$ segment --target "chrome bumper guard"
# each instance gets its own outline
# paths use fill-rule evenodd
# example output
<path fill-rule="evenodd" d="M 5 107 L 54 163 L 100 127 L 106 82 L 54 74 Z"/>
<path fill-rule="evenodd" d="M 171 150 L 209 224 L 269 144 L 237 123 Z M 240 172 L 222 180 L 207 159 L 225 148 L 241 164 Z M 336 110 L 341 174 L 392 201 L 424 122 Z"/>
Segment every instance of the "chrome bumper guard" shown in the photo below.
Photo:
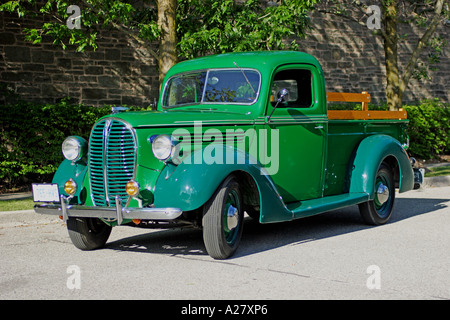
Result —
<path fill-rule="evenodd" d="M 182 215 L 182 210 L 178 208 L 156 208 L 152 207 L 144 208 L 132 208 L 122 207 L 119 197 L 116 197 L 116 207 L 94 207 L 79 205 L 68 205 L 68 198 L 61 196 L 60 204 L 45 204 L 35 205 L 34 208 L 35 212 L 39 214 L 45 214 L 58 215 L 62 216 L 64 221 L 67 221 L 69 217 L 86 217 L 95 218 L 116 219 L 119 226 L 126 219 L 159 220 L 163 220 L 166 221 L 175 219 Z"/>

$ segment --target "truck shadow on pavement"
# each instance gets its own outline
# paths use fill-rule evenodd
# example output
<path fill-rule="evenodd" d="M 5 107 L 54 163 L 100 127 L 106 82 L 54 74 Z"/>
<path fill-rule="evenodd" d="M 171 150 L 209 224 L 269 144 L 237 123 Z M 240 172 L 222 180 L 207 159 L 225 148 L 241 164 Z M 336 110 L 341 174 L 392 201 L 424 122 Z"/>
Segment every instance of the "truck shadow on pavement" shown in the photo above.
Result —
<path fill-rule="evenodd" d="M 364 224 L 357 206 L 341 209 L 310 217 L 287 222 L 268 224 L 260 224 L 247 217 L 245 221 L 244 229 L 240 245 L 235 254 L 225 261 L 232 260 L 241 257 L 279 248 L 288 245 L 301 245 L 305 243 L 365 230 L 378 227 Z M 192 257 L 208 256 L 203 243 L 202 233 L 200 229 L 187 228 L 185 229 L 152 230 L 147 233 L 117 240 L 106 244 L 105 249 L 177 256 Z M 430 214 L 437 210 L 448 207 L 446 203 L 449 199 L 401 199 L 396 199 L 393 216 L 388 224 L 400 223 L 406 219 L 425 214 Z"/>

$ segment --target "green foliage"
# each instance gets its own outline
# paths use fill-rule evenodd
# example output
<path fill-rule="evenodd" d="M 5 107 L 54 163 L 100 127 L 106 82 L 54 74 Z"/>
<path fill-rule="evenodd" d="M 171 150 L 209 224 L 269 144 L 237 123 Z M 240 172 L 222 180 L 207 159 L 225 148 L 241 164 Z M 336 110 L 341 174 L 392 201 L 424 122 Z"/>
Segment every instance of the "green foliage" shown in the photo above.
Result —
<path fill-rule="evenodd" d="M 246 51 L 287 49 L 298 49 L 295 41 L 288 42 L 288 38 L 303 37 L 309 21 L 307 14 L 317 1 L 287 0 L 265 7 L 260 0 L 239 1 L 227 0 L 223 1 L 201 0 L 179 0 L 177 14 L 179 43 L 177 48 L 181 57 L 192 58 L 207 54 Z"/>
<path fill-rule="evenodd" d="M 424 100 L 418 105 L 402 106 L 407 111 L 409 121 L 410 153 L 414 156 L 424 159 L 436 158 L 441 155 L 449 154 L 450 150 L 450 104 L 445 104 L 436 99 L 434 100 Z"/>
<path fill-rule="evenodd" d="M 24 1 L 8 1 L 0 6 L 0 12 L 4 11 L 17 14 L 20 18 L 29 15 L 41 15 L 46 17 L 48 21 L 35 28 L 25 28 L 26 40 L 36 44 L 41 42 L 44 35 L 52 36 L 54 44 L 66 49 L 70 46 L 74 47 L 76 51 L 83 52 L 88 46 L 93 49 L 97 49 L 97 45 L 96 41 L 97 35 L 101 29 L 109 29 L 113 28 L 126 33 L 133 33 L 141 37 L 144 41 L 151 42 L 159 38 L 159 30 L 156 21 L 155 10 L 150 6 L 131 4 L 127 1 L 111 0 L 73 0 L 69 1 L 61 0 L 47 0 L 36 3 L 36 0 L 28 0 Z M 67 8 L 72 5 L 76 5 L 80 8 L 81 18 L 81 29 L 67 27 L 67 19 L 73 15 L 66 12 Z"/>
<path fill-rule="evenodd" d="M 5 188 L 11 188 L 29 181 L 51 181 L 51 177 L 63 159 L 61 151 L 61 143 L 68 135 L 79 135 L 88 139 L 91 127 L 98 118 L 110 112 L 109 106 L 100 108 L 69 104 L 67 99 L 55 104 L 42 104 L 38 105 L 26 102 L 0 106 L 0 180 Z"/>
<path fill-rule="evenodd" d="M 178 0 L 177 15 L 177 35 L 179 40 L 178 49 L 180 57 L 190 58 L 206 54 L 240 51 L 287 49 L 297 49 L 294 41 L 286 42 L 287 38 L 302 37 L 308 24 L 308 13 L 319 0 L 286 0 L 274 2 L 270 5 L 260 0 L 237 1 L 233 0 Z M 157 23 L 157 12 L 156 5 L 149 2 L 134 2 L 114 0 L 73 0 L 69 1 L 59 0 L 48 0 L 38 3 L 32 0 L 25 1 L 8 1 L 0 6 L 0 10 L 16 14 L 20 17 L 42 14 L 51 20 L 35 28 L 25 29 L 27 40 L 35 44 L 41 42 L 44 35 L 52 36 L 54 43 L 65 49 L 70 45 L 78 51 L 83 51 L 88 47 L 97 48 L 96 38 L 100 29 L 111 28 L 139 39 L 149 44 L 160 38 L 161 30 Z M 69 5 L 78 5 L 81 10 L 81 29 L 71 29 L 65 24 L 69 16 L 67 9 Z"/>

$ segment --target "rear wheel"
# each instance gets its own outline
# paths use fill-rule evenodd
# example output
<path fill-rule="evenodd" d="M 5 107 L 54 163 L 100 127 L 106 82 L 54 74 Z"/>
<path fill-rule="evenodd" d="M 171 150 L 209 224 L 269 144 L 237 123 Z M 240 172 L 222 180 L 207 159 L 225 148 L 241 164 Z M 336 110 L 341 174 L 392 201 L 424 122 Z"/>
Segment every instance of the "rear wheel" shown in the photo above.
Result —
<path fill-rule="evenodd" d="M 377 172 L 375 182 L 375 191 L 374 200 L 363 203 L 359 205 L 360 212 L 362 217 L 367 224 L 374 225 L 381 225 L 386 223 L 391 217 L 395 199 L 395 185 L 392 171 L 389 166 L 382 162 Z"/>
<path fill-rule="evenodd" d="M 99 219 L 95 218 L 78 218 L 70 217 L 67 221 L 67 226 L 70 238 L 73 244 L 78 248 L 82 250 L 92 250 L 97 249 L 103 247 L 108 239 L 112 229 L 112 227 L 107 225 Z"/>
<path fill-rule="evenodd" d="M 234 177 L 230 176 L 225 180 L 211 198 L 205 205 L 204 210 L 204 214 L 202 222 L 203 226 L 203 237 L 205 246 L 207 251 L 210 256 L 216 259 L 225 259 L 231 256 L 236 250 L 239 244 L 243 228 L 243 218 L 244 214 L 242 199 L 238 182 Z"/>

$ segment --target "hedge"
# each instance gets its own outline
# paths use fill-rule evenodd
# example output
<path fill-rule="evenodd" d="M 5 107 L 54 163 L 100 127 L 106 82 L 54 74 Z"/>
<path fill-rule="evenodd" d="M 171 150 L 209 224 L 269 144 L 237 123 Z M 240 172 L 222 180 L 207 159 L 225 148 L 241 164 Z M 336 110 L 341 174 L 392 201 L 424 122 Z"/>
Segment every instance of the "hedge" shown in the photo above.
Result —
<path fill-rule="evenodd" d="M 88 137 L 91 128 L 96 120 L 111 110 L 106 107 L 96 108 L 80 105 L 69 104 L 66 99 L 56 104 L 35 104 L 27 102 L 22 102 L 0 106 L 0 179 L 4 188 L 12 188 L 33 181 L 51 181 L 51 177 L 62 160 L 61 143 L 68 135 L 77 135 Z"/>
<path fill-rule="evenodd" d="M 67 99 L 55 104 L 36 104 L 24 102 L 0 106 L 0 191 L 23 186 L 30 186 L 31 182 L 41 182 L 50 181 L 59 164 L 63 159 L 61 151 L 61 143 L 68 135 L 77 135 L 88 138 L 91 129 L 96 120 L 102 116 L 110 113 L 110 106 L 100 107 L 93 107 L 70 104 Z M 408 113 L 410 142 L 410 154 L 422 159 L 429 159 L 445 154 L 449 154 L 450 148 L 449 123 L 450 115 L 449 104 L 444 104 L 436 100 L 424 100 L 420 104 L 404 106 Z M 379 105 L 378 109 L 384 107 Z"/>
<path fill-rule="evenodd" d="M 448 155 L 450 152 L 450 103 L 445 104 L 436 99 L 434 100 L 423 100 L 419 105 L 406 105 L 402 107 L 408 112 L 409 126 L 410 147 L 409 151 L 412 155 L 422 159 L 428 159 L 437 158 L 442 155 Z"/>

